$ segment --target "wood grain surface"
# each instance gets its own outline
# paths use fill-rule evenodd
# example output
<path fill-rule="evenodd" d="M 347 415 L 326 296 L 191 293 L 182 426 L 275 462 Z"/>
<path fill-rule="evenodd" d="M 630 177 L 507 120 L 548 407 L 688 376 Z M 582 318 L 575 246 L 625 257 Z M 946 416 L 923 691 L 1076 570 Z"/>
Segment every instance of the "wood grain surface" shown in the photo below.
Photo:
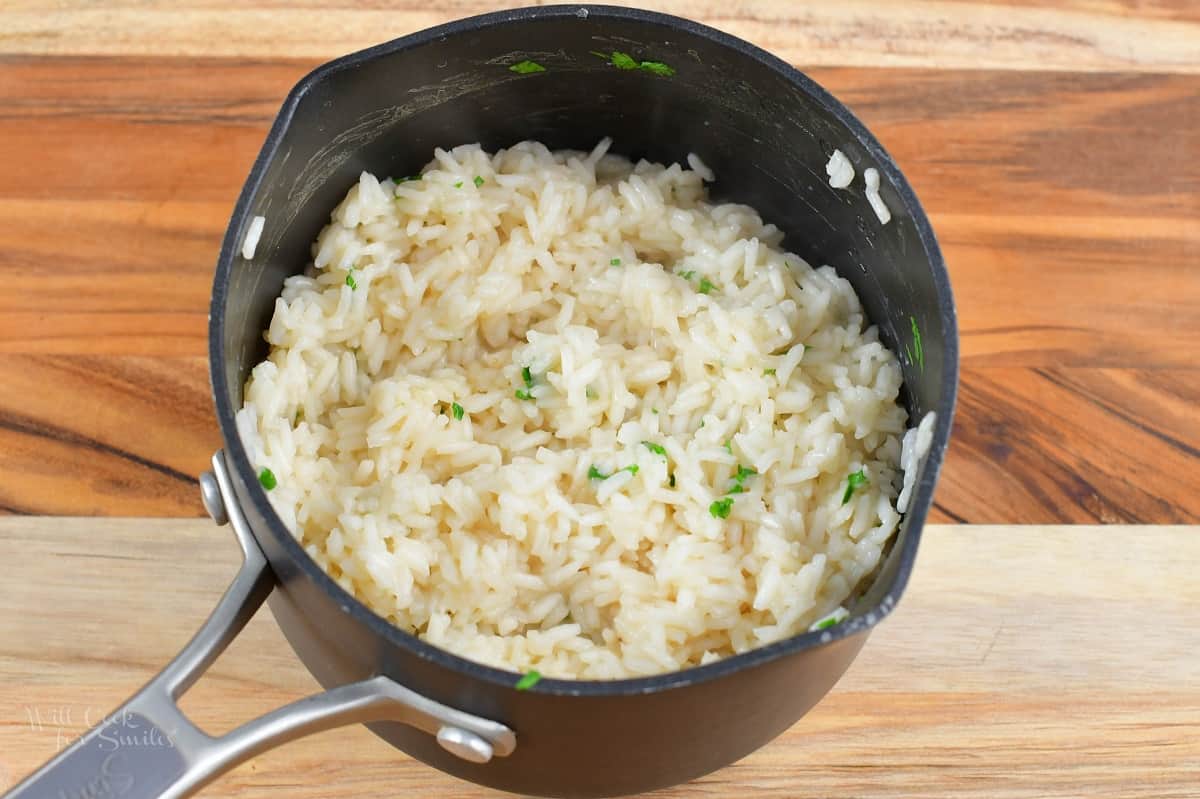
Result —
<path fill-rule="evenodd" d="M 690 784 L 648 795 L 660 799 L 736 796 L 817 799 L 872 797 L 967 799 L 1126 798 L 1195 799 L 1200 776 L 1200 527 L 928 526 L 912 580 L 896 612 L 878 627 L 844 679 L 820 705 L 777 740 L 738 763 Z M 0 519 L 0 559 L 10 576 L 0 592 L 0 790 L 14 783 L 118 704 L 173 656 L 199 625 L 235 571 L 240 555 L 229 531 L 200 520 L 11 518 Z M 500 799 L 501 794 L 461 782 L 412 761 L 358 726 L 297 741 L 245 764 L 204 790 L 205 797 L 419 796 L 429 799 Z M 289 649 L 269 614 L 263 610 L 184 700 L 185 711 L 212 735 L 319 688 Z"/>
<path fill-rule="evenodd" d="M 950 267 L 962 328 L 961 403 L 934 519 L 976 523 L 1195 523 L 1200 519 L 1200 12 L 1197 2 L 1099 0 L 912 3 L 676 0 L 648 5 L 693 17 L 748 38 L 794 62 L 850 105 L 890 149 L 930 212 Z M 0 514 L 200 515 L 193 478 L 219 443 L 207 391 L 205 330 L 212 266 L 234 199 L 286 91 L 319 61 L 438 22 L 504 6 L 480 2 L 158 2 L 138 0 L 106 5 L 10 0 L 0 5 L 0 281 Z"/>

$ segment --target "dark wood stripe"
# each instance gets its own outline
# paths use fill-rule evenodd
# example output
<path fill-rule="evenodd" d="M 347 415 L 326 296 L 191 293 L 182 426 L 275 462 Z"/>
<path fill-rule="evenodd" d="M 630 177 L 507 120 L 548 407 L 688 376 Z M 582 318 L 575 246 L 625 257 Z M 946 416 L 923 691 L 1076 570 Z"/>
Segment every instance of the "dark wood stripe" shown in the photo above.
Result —
<path fill-rule="evenodd" d="M 1035 369 L 1034 372 L 1043 378 L 1077 394 L 1103 410 L 1121 419 L 1127 423 L 1192 457 L 1200 458 L 1200 449 L 1192 446 L 1138 419 L 1107 401 L 1082 388 L 1061 376 L 1045 369 Z"/>
<path fill-rule="evenodd" d="M 197 481 L 195 477 L 178 471 L 166 465 L 150 460 L 139 455 L 71 431 L 42 425 L 32 419 L 19 417 L 8 411 L 0 412 L 0 429 L 4 429 L 25 435 L 43 438 L 78 447 L 90 449 L 117 457 L 182 482 L 193 484 Z"/>
<path fill-rule="evenodd" d="M 932 504 L 933 510 L 955 523 L 962 524 L 968 523 L 967 519 L 953 512 L 940 503 L 936 501 Z"/>

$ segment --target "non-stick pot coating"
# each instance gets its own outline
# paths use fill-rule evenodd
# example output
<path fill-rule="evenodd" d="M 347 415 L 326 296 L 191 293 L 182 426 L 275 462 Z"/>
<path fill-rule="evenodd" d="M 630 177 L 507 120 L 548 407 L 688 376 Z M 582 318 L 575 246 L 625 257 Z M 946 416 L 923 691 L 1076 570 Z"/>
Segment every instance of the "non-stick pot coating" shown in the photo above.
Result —
<path fill-rule="evenodd" d="M 214 286 L 211 329 L 212 377 L 219 420 L 237 475 L 239 500 L 282 586 L 271 598 L 273 613 L 306 665 L 326 687 L 382 672 L 436 700 L 507 723 L 518 733 L 515 754 L 476 766 L 448 755 L 426 734 L 396 723 L 372 726 L 386 740 L 427 763 L 475 782 L 522 793 L 578 797 L 630 794 L 691 779 L 742 757 L 784 730 L 819 700 L 848 667 L 874 623 L 890 610 L 907 580 L 949 429 L 957 377 L 957 341 L 949 282 L 929 224 L 902 175 L 876 141 L 843 107 L 799 72 L 746 43 L 677 18 L 625 9 L 567 6 L 498 13 L 437 28 L 335 61 L 306 77 L 289 96 L 244 189 L 226 237 Z M 852 283 L 888 347 L 904 354 L 904 401 L 913 420 L 934 409 L 940 418 L 911 509 L 873 587 L 857 602 L 852 620 L 824 633 L 813 633 L 701 668 L 655 678 L 604 683 L 545 680 L 533 692 L 514 692 L 515 674 L 474 664 L 424 644 L 374 616 L 320 572 L 271 512 L 232 421 L 249 371 L 266 353 L 262 336 L 285 277 L 304 269 L 315 237 L 362 170 L 396 176 L 417 173 L 436 148 L 476 142 L 491 150 L 532 138 L 554 148 L 589 149 L 608 135 L 617 154 L 669 163 L 695 152 L 716 172 L 712 197 L 749 204 L 786 233 L 785 245 L 815 265 L 830 263 Z M 849 156 L 859 176 L 848 191 L 829 188 L 823 167 L 836 147 Z M 876 167 L 893 220 L 882 226 L 865 200 L 861 176 L 866 167 Z M 266 216 L 265 230 L 252 263 L 239 257 L 243 233 L 254 215 Z M 671 66 L 672 77 L 612 65 L 612 51 Z M 546 71 L 521 76 L 508 67 L 529 58 Z"/>

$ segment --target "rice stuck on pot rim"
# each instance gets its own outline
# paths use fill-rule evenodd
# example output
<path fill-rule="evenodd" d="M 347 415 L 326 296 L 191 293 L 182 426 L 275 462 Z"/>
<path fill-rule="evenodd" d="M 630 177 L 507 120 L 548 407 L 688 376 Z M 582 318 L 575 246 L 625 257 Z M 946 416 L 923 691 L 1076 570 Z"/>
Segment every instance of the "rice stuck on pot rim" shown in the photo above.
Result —
<path fill-rule="evenodd" d="M 897 401 L 902 375 L 896 357 L 881 344 L 848 281 L 780 249 L 781 233 L 744 205 L 708 203 L 703 181 L 712 175 L 696 155 L 670 167 L 608 155 L 606 139 L 590 153 L 552 151 L 529 141 L 491 155 L 475 145 L 438 152 L 420 175 L 381 179 L 364 172 L 315 243 L 312 268 L 287 280 L 266 335 L 271 351 L 247 381 L 238 429 L 276 511 L 318 564 L 375 612 L 437 646 L 485 664 L 565 678 L 608 679 L 675 671 L 777 641 L 844 615 L 840 605 L 875 568 L 897 526 L 906 413 Z M 903 451 L 912 473 L 928 430 Z"/>

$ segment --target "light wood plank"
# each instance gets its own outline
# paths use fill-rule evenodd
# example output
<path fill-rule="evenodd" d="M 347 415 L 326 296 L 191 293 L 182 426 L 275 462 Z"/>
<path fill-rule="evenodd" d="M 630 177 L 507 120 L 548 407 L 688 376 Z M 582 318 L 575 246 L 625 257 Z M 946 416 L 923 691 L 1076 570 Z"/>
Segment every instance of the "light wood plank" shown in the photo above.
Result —
<path fill-rule="evenodd" d="M 767 0 L 729 3 L 716 0 L 639 0 L 638 5 L 690 17 L 751 41 L 795 63 L 816 65 L 1103 71 L 1200 72 L 1200 54 L 1194 44 L 1200 36 L 1200 23 L 1190 13 L 1161 10 L 1186 8 L 1185 3 L 1152 5 L 1148 11 L 1127 4 L 1077 2 L 1048 5 L 1035 3 L 939 2 L 885 3 L 857 0 L 830 3 L 819 0 Z M 64 4 L 37 0 L 11 0 L 0 27 L 0 53 L 52 55 L 201 55 L 329 58 L 464 16 L 530 3 L 464 1 L 434 5 L 408 0 L 393 3 L 233 2 L 138 2 L 100 9 L 82 2 Z"/>
<path fill-rule="evenodd" d="M 829 697 L 781 738 L 737 764 L 691 784 L 652 794 L 659 799 L 686 799 L 705 796 L 940 797 L 959 799 L 1043 799 L 1050 797 L 1192 799 L 1200 771 L 1200 658 L 1200 527 L 927 527 L 912 582 L 895 613 L 876 630 L 859 659 Z M 0 518 L 0 558 L 10 574 L 0 612 L 0 789 L 28 772 L 100 715 L 112 709 L 171 656 L 202 620 L 236 568 L 237 554 L 229 532 L 202 521 Z M 499 797 L 416 764 L 357 727 L 297 742 L 258 758 L 207 788 L 203 796 L 352 796 Z M 187 707 L 204 729 L 219 730 L 316 688 L 266 613 L 261 613 L 188 697 Z"/>

